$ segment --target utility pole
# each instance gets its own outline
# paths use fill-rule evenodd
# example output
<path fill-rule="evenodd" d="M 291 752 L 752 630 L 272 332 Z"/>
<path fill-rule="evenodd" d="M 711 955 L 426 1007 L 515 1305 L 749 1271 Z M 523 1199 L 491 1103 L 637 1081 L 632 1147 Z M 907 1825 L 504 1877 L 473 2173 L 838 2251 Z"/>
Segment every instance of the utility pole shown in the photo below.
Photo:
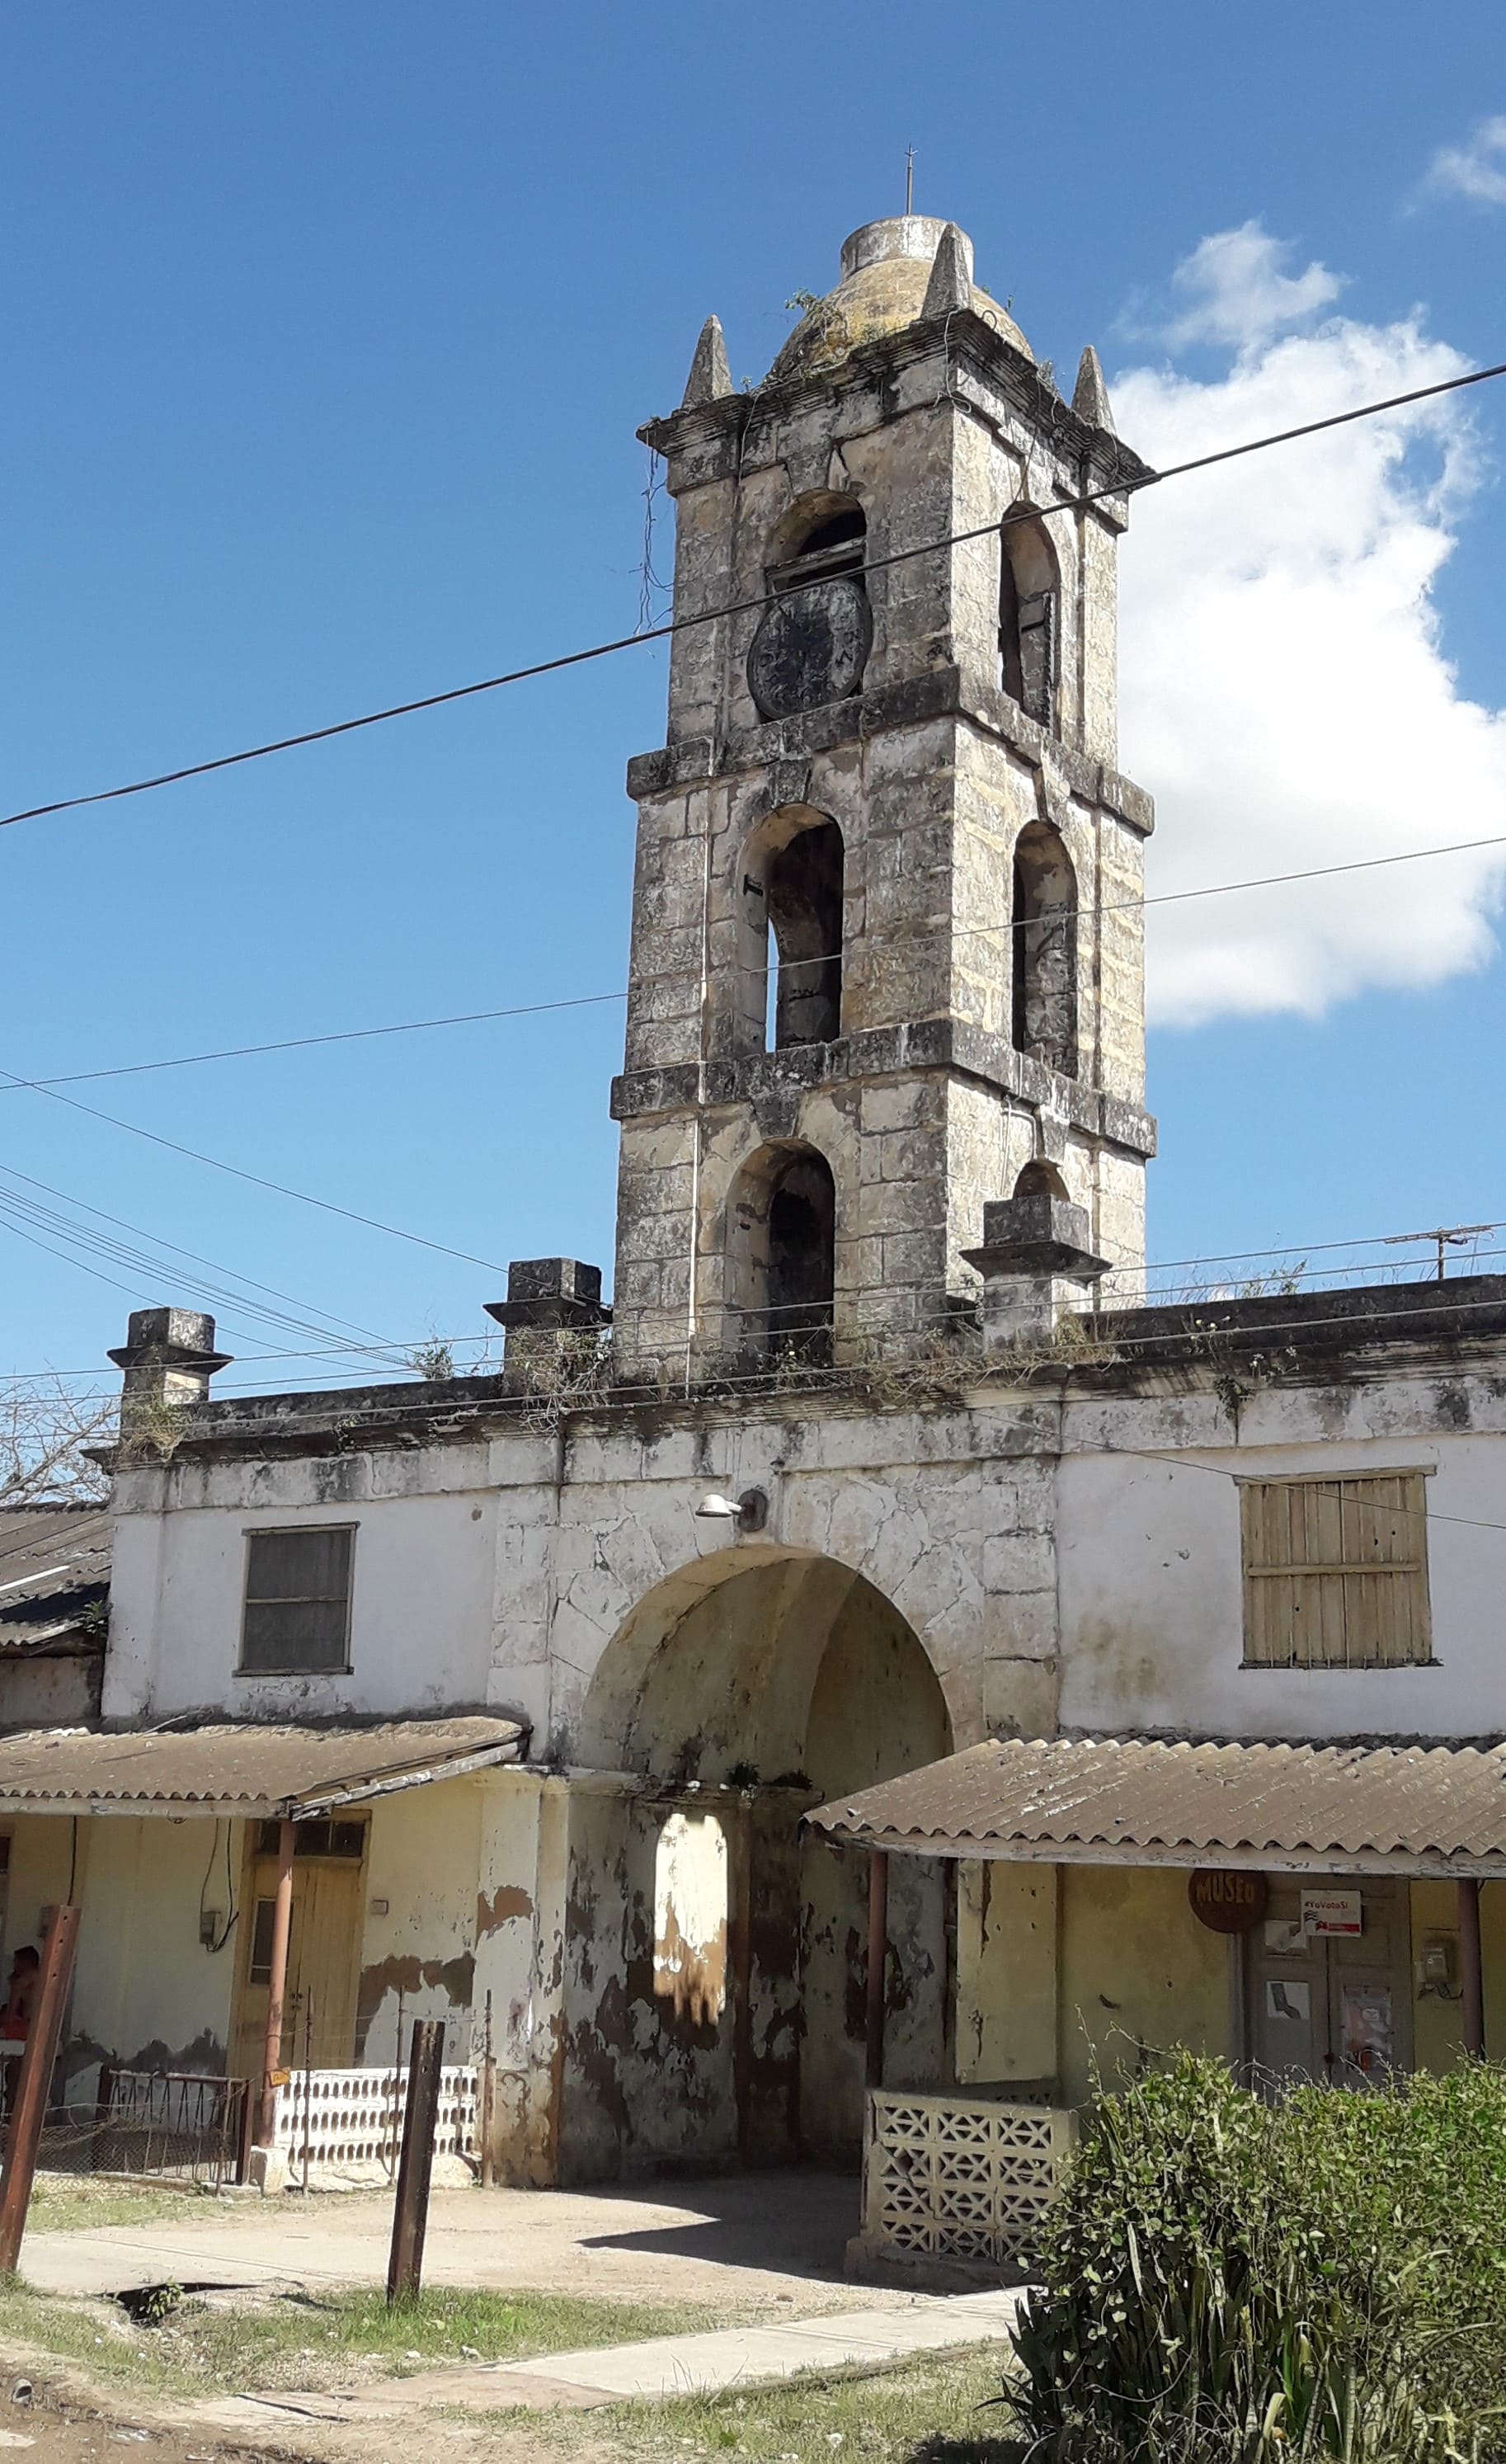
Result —
<path fill-rule="evenodd" d="M 445 2043 L 445 2022 L 420 2019 L 414 2023 L 386 2291 L 388 2309 L 417 2298 L 422 2286 L 423 2258 Z"/>
<path fill-rule="evenodd" d="M 56 1908 L 46 1939 L 37 1999 L 21 2063 L 13 2113 L 10 2116 L 4 2168 L 0 2178 L 0 2277 L 11 2277 L 16 2270 L 29 2210 L 48 2099 L 76 1958 L 80 1909 L 73 1904 Z"/>

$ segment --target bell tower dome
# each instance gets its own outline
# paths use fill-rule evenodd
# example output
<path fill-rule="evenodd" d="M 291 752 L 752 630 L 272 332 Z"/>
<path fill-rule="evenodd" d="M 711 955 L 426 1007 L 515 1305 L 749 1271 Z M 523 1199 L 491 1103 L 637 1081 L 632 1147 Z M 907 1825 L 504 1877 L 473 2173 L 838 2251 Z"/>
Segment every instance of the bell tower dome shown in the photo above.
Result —
<path fill-rule="evenodd" d="M 913 215 L 865 225 L 844 244 L 838 288 L 809 307 L 759 387 L 734 392 L 716 319 L 702 332 L 681 409 L 640 432 L 665 458 L 677 515 L 667 742 L 628 766 L 639 812 L 625 1062 L 612 1096 L 622 1133 L 614 1321 L 622 1375 L 677 1381 L 786 1353 L 819 1362 L 911 1342 L 976 1302 L 984 1205 L 1043 1189 L 1081 1209 L 1124 1297 L 1144 1258 L 1144 1175 L 1155 1133 L 1144 1108 L 1143 856 L 1151 803 L 1115 768 L 1116 546 L 1143 464 L 1115 435 L 1096 355 L 1086 351 L 1069 407 L 1006 311 L 974 284 L 971 243 L 953 225 Z"/>

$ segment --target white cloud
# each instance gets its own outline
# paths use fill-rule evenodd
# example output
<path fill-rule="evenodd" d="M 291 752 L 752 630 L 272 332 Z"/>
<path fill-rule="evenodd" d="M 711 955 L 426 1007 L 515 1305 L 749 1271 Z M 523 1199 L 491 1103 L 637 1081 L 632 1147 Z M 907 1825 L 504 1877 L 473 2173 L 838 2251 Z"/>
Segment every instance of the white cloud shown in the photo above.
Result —
<path fill-rule="evenodd" d="M 1292 251 L 1253 220 L 1235 229 L 1208 236 L 1175 268 L 1171 289 L 1187 304 L 1168 320 L 1159 337 L 1174 349 L 1195 341 L 1247 347 L 1304 323 L 1338 297 L 1343 283 L 1317 260 L 1297 277 L 1281 271 Z"/>
<path fill-rule="evenodd" d="M 1457 194 L 1475 202 L 1495 206 L 1506 206 L 1506 116 L 1495 116 L 1481 122 L 1465 144 L 1443 146 L 1434 156 L 1424 180 L 1424 187 L 1434 192 Z"/>
<path fill-rule="evenodd" d="M 1151 893 L 1330 864 L 1506 831 L 1506 715 L 1463 698 L 1442 647 L 1432 587 L 1454 544 L 1451 527 L 1479 479 L 1465 408 L 1451 396 L 1172 482 L 1139 498 L 1122 553 L 1122 764 L 1155 794 L 1159 817 L 1148 864 Z M 1488 962 L 1506 856 L 1503 849 L 1149 910 L 1146 920 L 1150 1011 L 1163 1024 L 1284 1010 L 1314 1016 L 1366 988 L 1420 988 Z M 1165 366 L 1121 373 L 1112 389 L 1119 430 L 1159 467 L 1463 371 L 1461 355 L 1425 333 L 1415 315 L 1385 327 L 1335 317 L 1315 333 L 1278 335 L 1272 326 L 1271 263 L 1251 253 L 1248 229 L 1204 241 L 1191 258 L 1211 331 L 1234 347 L 1227 374 L 1200 383 Z M 1320 301 L 1313 270 L 1289 285 L 1291 315 L 1305 319 Z"/>

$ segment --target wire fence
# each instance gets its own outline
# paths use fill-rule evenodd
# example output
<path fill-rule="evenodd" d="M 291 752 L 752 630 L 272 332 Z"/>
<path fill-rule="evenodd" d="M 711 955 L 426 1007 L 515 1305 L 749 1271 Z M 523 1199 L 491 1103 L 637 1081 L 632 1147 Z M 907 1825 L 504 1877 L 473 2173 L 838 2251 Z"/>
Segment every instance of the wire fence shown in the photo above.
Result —
<path fill-rule="evenodd" d="M 102 2174 L 143 2176 L 215 2189 L 244 2180 L 252 2112 L 251 2087 L 247 2079 L 202 2074 L 130 2071 L 103 2065 L 94 2104 L 53 2102 L 44 2121 L 38 2162 L 43 2169 L 76 2176 Z"/>

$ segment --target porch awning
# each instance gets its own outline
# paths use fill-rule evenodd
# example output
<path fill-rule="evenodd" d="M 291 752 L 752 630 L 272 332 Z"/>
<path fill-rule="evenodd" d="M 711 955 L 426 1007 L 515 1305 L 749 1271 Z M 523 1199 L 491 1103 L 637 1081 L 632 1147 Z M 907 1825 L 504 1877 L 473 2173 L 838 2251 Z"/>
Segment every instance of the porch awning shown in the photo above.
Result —
<path fill-rule="evenodd" d="M 0 1737 L 0 1813 L 50 1812 L 178 1815 L 187 1813 L 308 1818 L 413 1787 L 519 1760 L 526 1747 L 526 1729 L 514 1720 L 481 1716 L 323 1727 L 241 1724 L 119 1733 L 76 1729 L 38 1730 Z"/>
<path fill-rule="evenodd" d="M 1057 1742 L 992 1741 L 812 1811 L 806 1822 L 830 1839 L 900 1853 L 966 1859 L 1188 1867 L 1211 1864 L 1295 1872 L 1506 1877 L 1506 1746 L 1185 1744 L 1121 1738 Z"/>

